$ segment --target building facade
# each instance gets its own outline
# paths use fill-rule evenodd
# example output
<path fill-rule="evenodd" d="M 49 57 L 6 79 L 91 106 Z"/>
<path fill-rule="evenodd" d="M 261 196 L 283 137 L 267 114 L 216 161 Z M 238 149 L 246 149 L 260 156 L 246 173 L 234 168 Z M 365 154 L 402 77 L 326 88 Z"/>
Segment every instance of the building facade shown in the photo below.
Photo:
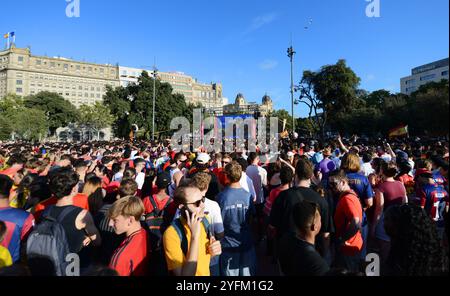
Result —
<path fill-rule="evenodd" d="M 264 117 L 270 114 L 273 110 L 273 103 L 271 98 L 267 94 L 263 96 L 261 104 L 253 103 L 248 103 L 245 99 L 243 95 L 239 93 L 236 98 L 234 104 L 228 104 L 223 106 L 223 115 L 244 114 L 252 114 L 259 113 L 259 115 Z"/>
<path fill-rule="evenodd" d="M 443 79 L 449 79 L 449 58 L 447 58 L 414 68 L 411 72 L 411 76 L 401 78 L 401 93 L 409 95 L 419 89 L 419 87 L 432 81 L 437 82 L 441 81 Z"/>
<path fill-rule="evenodd" d="M 22 96 L 34 95 L 42 91 L 56 92 L 77 107 L 83 104 L 93 104 L 97 101 L 102 101 L 108 85 L 115 87 L 119 86 L 118 66 L 97 64 L 74 61 L 70 59 L 58 57 L 53 58 L 41 56 L 33 56 L 29 48 L 15 48 L 14 46 L 9 49 L 4 51 L 0 51 L 0 99 L 10 93 Z"/>
<path fill-rule="evenodd" d="M 199 82 L 194 78 L 182 72 L 161 72 L 157 71 L 157 78 L 162 82 L 169 83 L 173 89 L 173 93 L 184 95 L 186 103 L 198 104 L 202 104 L 203 107 L 210 108 L 221 108 L 223 105 L 223 100 L 222 85 L 219 83 L 204 84 Z M 149 70 L 119 66 L 120 80 L 120 85 L 125 87 L 131 83 L 137 83 L 139 77 L 143 71 L 147 71 L 151 77 L 153 70 Z"/>

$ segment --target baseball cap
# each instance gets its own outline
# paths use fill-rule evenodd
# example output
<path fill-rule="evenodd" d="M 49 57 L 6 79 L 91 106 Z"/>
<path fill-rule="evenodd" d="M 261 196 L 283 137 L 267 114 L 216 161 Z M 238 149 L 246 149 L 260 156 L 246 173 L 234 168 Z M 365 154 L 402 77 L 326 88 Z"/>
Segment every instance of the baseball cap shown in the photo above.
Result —
<path fill-rule="evenodd" d="M 197 163 L 200 164 L 205 164 L 209 162 L 210 160 L 210 156 L 208 154 L 204 153 L 199 153 L 197 157 Z"/>
<path fill-rule="evenodd" d="M 155 183 L 157 187 L 161 189 L 166 188 L 171 184 L 171 182 L 170 175 L 167 173 L 161 173 L 157 175 L 157 178 Z"/>

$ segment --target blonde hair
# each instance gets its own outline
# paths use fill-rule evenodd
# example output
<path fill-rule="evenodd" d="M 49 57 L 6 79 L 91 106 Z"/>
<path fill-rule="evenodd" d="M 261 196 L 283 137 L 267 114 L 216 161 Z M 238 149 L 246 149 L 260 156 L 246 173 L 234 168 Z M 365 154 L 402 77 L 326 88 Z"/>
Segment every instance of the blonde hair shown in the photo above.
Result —
<path fill-rule="evenodd" d="M 200 191 L 204 191 L 208 189 L 210 183 L 212 178 L 209 174 L 203 172 L 199 172 L 193 176 L 191 180 L 194 186 L 198 188 Z"/>
<path fill-rule="evenodd" d="M 342 158 L 341 169 L 343 170 L 347 173 L 352 172 L 352 173 L 356 173 L 360 171 L 361 167 L 360 162 L 360 157 L 353 153 L 348 153 Z"/>
<path fill-rule="evenodd" d="M 235 161 L 230 162 L 232 163 L 227 164 L 224 171 L 228 178 L 231 183 L 234 183 L 239 182 L 240 179 L 242 175 L 242 169 L 241 165 L 237 162 Z"/>
<path fill-rule="evenodd" d="M 113 204 L 108 213 L 108 217 L 111 219 L 117 218 L 119 216 L 130 217 L 134 217 L 136 221 L 139 221 L 143 214 L 145 210 L 144 205 L 142 201 L 139 197 L 133 196 L 128 196 L 118 200 Z"/>

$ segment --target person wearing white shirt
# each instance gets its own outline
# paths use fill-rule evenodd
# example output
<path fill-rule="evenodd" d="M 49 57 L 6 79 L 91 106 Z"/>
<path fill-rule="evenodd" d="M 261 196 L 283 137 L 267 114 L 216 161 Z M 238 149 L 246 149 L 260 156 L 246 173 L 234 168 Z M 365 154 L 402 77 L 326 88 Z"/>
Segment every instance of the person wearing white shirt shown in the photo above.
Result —
<path fill-rule="evenodd" d="M 145 173 L 144 171 L 146 164 L 145 160 L 141 158 L 137 158 L 134 160 L 134 164 L 136 172 L 136 176 L 135 180 L 138 185 L 138 189 L 141 190 L 144 184 L 145 180 Z"/>

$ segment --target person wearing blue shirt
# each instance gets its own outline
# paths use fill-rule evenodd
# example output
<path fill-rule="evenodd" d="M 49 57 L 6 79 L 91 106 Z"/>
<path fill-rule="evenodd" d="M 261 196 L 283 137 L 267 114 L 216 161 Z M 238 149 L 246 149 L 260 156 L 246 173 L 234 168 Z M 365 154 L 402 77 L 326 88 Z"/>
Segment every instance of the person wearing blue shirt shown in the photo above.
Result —
<path fill-rule="evenodd" d="M 256 214 L 252 195 L 240 186 L 240 181 L 242 173 L 242 167 L 235 161 L 225 166 L 225 173 L 231 184 L 217 196 L 217 200 L 221 209 L 224 229 L 224 237 L 221 241 L 222 249 L 222 254 L 220 260 L 221 276 L 254 276 L 256 273 L 256 255 L 250 226 L 252 217 Z"/>
<path fill-rule="evenodd" d="M 367 243 L 369 232 L 369 226 L 366 212 L 369 208 L 373 206 L 373 201 L 374 193 L 371 185 L 367 177 L 359 173 L 361 169 L 359 156 L 353 153 L 348 153 L 343 157 L 341 165 L 341 169 L 344 170 L 349 181 L 350 188 L 358 195 L 363 209 L 363 219 L 361 232 L 363 237 L 364 243 L 361 253 L 361 259 L 364 261 L 367 253 Z"/>

